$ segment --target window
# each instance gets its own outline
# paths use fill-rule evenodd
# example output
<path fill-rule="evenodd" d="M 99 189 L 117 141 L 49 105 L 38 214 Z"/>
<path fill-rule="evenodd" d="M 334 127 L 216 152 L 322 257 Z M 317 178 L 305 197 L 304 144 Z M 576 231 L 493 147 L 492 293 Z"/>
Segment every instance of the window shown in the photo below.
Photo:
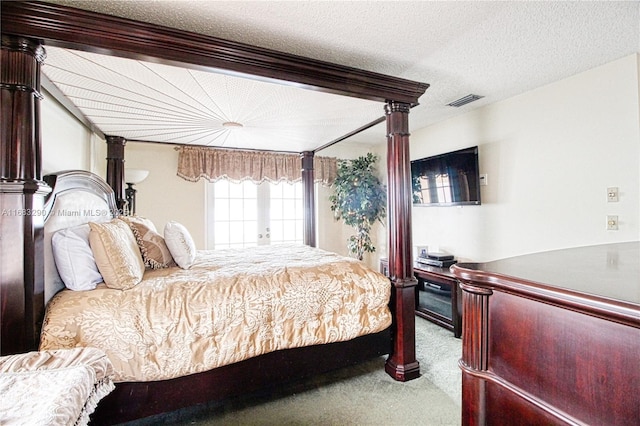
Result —
<path fill-rule="evenodd" d="M 270 218 L 271 240 L 271 244 L 284 243 L 303 243 L 303 218 L 302 185 L 300 182 L 292 184 L 281 182 L 278 184 L 269 184 L 270 199 Z"/>
<path fill-rule="evenodd" d="M 251 246 L 284 243 L 303 243 L 303 219 L 302 186 L 300 182 L 293 184 L 282 182 L 275 184 L 268 182 L 257 184 L 250 181 L 244 181 L 240 183 L 232 183 L 224 179 L 207 185 L 208 247 L 212 249 L 231 248 L 242 248 Z"/>

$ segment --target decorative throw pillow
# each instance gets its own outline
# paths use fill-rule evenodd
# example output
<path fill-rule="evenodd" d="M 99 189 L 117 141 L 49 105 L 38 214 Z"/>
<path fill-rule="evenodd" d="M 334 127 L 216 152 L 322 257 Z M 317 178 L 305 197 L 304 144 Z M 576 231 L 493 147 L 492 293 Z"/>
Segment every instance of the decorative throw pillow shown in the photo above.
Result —
<path fill-rule="evenodd" d="M 63 229 L 53 234 L 52 239 L 52 243 L 53 255 L 58 272 L 66 287 L 75 291 L 83 291 L 95 289 L 97 284 L 104 282 L 96 264 L 94 256 L 89 243 L 90 228 L 89 223 L 77 226 Z"/>
<path fill-rule="evenodd" d="M 191 267 L 195 260 L 196 252 L 196 246 L 188 230 L 181 224 L 174 221 L 170 221 L 165 225 L 164 232 L 165 241 L 177 265 L 185 270 Z"/>
<path fill-rule="evenodd" d="M 110 288 L 125 290 L 133 287 L 141 281 L 145 269 L 141 254 L 130 227 L 119 218 L 106 223 L 90 223 L 91 230 L 89 237 L 90 244 L 99 270 L 103 277 L 105 284 Z"/>
<path fill-rule="evenodd" d="M 153 223 L 148 219 L 137 216 L 123 216 L 119 218 L 127 223 L 130 227 L 136 240 L 144 262 L 145 266 L 152 269 L 160 269 L 175 265 L 174 261 L 162 235 L 158 233 Z"/>

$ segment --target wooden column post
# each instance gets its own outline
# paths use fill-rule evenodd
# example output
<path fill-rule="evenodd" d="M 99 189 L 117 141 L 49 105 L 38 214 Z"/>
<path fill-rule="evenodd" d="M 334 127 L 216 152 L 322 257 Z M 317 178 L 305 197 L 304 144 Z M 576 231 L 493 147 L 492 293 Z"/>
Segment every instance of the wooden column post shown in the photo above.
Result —
<path fill-rule="evenodd" d="M 42 181 L 40 126 L 40 68 L 45 56 L 44 50 L 38 42 L 20 37 L 2 35 L 0 59 L 0 95 L 1 111 L 0 140 L 0 283 L 1 321 L 0 353 L 4 355 L 35 350 L 39 343 L 39 328 L 36 324 L 41 322 L 40 314 L 44 308 L 44 251 L 43 247 L 44 227 L 43 205 L 45 197 L 52 189 Z"/>
<path fill-rule="evenodd" d="M 486 374 L 489 368 L 489 300 L 494 291 L 490 289 L 461 282 L 463 310 L 465 314 L 464 329 L 465 342 L 463 346 L 461 363 L 463 400 L 470 403 L 464 406 L 462 412 L 462 425 L 483 425 L 487 423 L 487 413 L 484 407 L 487 388 Z"/>
<path fill-rule="evenodd" d="M 415 288 L 418 282 L 413 273 L 411 222 L 412 197 L 409 146 L 408 117 L 410 105 L 405 103 L 388 102 L 385 106 L 388 148 L 387 157 L 388 183 L 388 216 L 389 274 L 392 284 L 392 304 L 395 311 L 394 321 L 395 335 L 392 354 L 387 361 L 385 367 L 386 372 L 398 381 L 406 381 L 419 377 L 420 373 L 419 366 L 415 353 Z"/>
<path fill-rule="evenodd" d="M 126 142 L 126 138 L 115 136 L 106 136 L 107 150 L 107 161 L 106 180 L 113 190 L 117 206 L 120 211 L 123 212 L 127 204 L 125 193 L 124 158 L 124 154 Z"/>
<path fill-rule="evenodd" d="M 314 152 L 310 151 L 305 151 L 301 154 L 302 162 L 302 174 L 304 217 L 303 228 L 303 240 L 304 244 L 314 247 L 316 246 L 316 226 L 315 203 L 314 172 Z"/>

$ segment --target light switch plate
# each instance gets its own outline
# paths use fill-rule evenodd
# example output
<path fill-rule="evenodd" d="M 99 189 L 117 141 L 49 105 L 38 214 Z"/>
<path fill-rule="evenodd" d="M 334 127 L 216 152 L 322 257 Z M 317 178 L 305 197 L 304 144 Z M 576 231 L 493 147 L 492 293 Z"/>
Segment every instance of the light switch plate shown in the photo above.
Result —
<path fill-rule="evenodd" d="M 607 188 L 607 196 L 608 202 L 618 202 L 618 196 L 619 194 L 618 187 L 611 187 Z"/>
<path fill-rule="evenodd" d="M 616 215 L 608 215 L 607 218 L 607 230 L 618 230 L 618 216 Z"/>

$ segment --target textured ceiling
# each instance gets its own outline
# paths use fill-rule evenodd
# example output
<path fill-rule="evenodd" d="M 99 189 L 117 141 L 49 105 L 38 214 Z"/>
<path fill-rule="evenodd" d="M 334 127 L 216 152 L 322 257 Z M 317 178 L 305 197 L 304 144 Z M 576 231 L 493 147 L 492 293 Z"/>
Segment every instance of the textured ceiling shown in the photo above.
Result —
<path fill-rule="evenodd" d="M 195 1 L 191 0 L 155 1 L 73 1 L 63 0 L 53 2 L 182 29 L 428 83 L 430 87 L 410 115 L 410 125 L 413 130 L 581 72 L 633 53 L 640 52 L 640 1 L 615 2 L 607 1 L 536 2 L 390 1 Z M 384 141 L 384 128 L 379 125 L 352 138 L 356 142 L 375 143 Z M 470 93 L 485 96 L 480 100 L 460 108 L 447 108 L 446 104 Z M 281 117 L 281 124 L 274 118 L 274 127 L 287 122 Z M 333 119 L 319 124 L 330 126 Z"/>

